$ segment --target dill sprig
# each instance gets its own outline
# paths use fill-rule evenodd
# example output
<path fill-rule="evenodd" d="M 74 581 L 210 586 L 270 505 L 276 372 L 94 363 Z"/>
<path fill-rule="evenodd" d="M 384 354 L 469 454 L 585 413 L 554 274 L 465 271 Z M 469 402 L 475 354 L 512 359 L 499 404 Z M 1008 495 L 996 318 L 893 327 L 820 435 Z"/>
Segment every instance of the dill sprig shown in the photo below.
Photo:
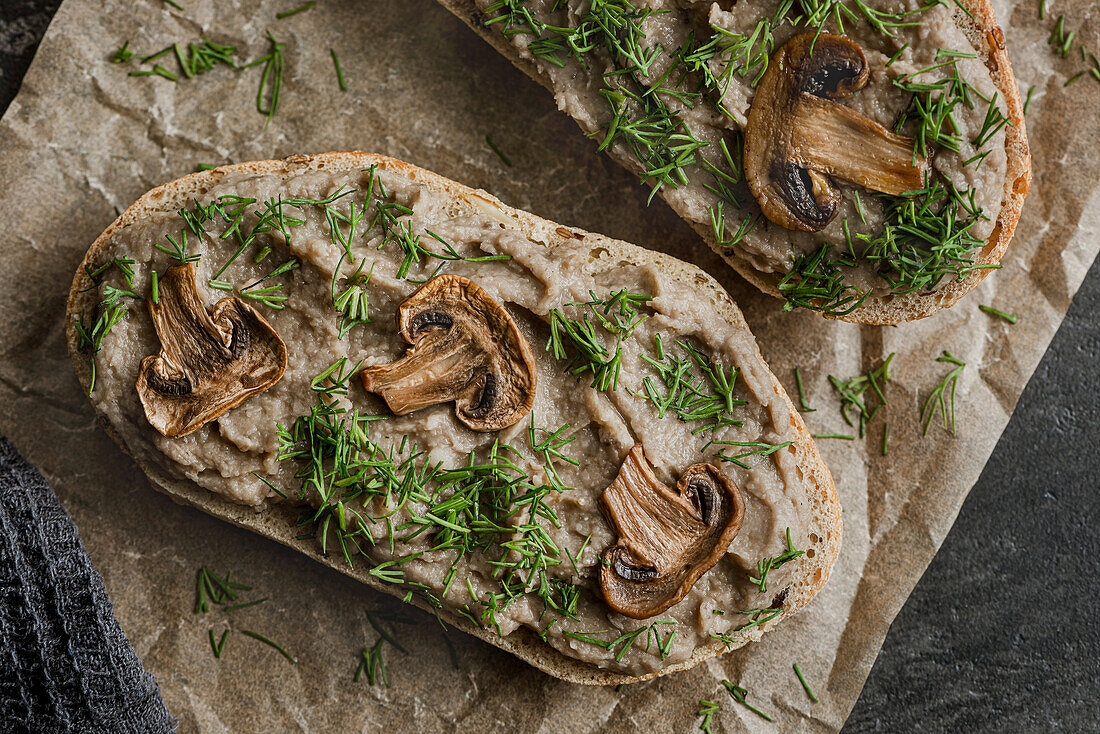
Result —
<path fill-rule="evenodd" d="M 816 703 L 820 702 L 818 698 L 814 693 L 807 682 L 797 662 L 793 664 L 793 669 L 801 684 L 812 702 Z"/>
<path fill-rule="evenodd" d="M 343 71 L 335 50 L 330 48 L 330 52 L 338 82 L 341 91 L 347 91 L 348 87 Z"/>
<path fill-rule="evenodd" d="M 686 342 L 678 341 L 677 346 L 686 354 L 686 358 L 667 353 L 660 334 L 654 334 L 657 359 L 642 354 L 642 358 L 657 371 L 657 379 L 665 389 L 662 393 L 652 375 L 642 380 L 643 395 L 657 407 L 659 419 L 670 410 L 683 422 L 706 420 L 707 424 L 693 429 L 693 434 L 726 426 L 739 426 L 740 422 L 732 418 L 734 409 L 747 403 L 733 396 L 739 371 L 734 365 L 726 368 Z"/>
<path fill-rule="evenodd" d="M 802 379 L 799 368 L 795 366 L 794 373 L 799 403 L 799 412 L 803 413 L 814 412 L 817 410 L 813 408 L 810 408 L 807 402 Z"/>
<path fill-rule="evenodd" d="M 757 441 L 719 441 L 711 440 L 701 449 L 704 451 L 711 446 L 727 446 L 745 449 L 735 454 L 719 451 L 712 456 L 722 461 L 733 463 L 745 469 L 750 469 L 749 465 L 740 460 L 755 455 L 766 457 L 781 449 L 793 445 L 793 440 L 776 444 Z"/>
<path fill-rule="evenodd" d="M 89 397 L 94 391 L 97 379 L 96 356 L 101 350 L 103 342 L 107 334 L 130 312 L 122 299 L 126 298 L 139 299 L 138 294 L 133 291 L 134 260 L 122 257 L 116 257 L 97 267 L 85 266 L 85 271 L 92 281 L 90 288 L 96 287 L 107 272 L 113 268 L 119 271 L 127 287 L 124 289 L 104 284 L 101 295 L 104 297 L 97 303 L 89 324 L 85 322 L 83 315 L 78 317 L 74 325 L 77 335 L 77 349 L 88 355 L 91 376 L 88 391 Z"/>
<path fill-rule="evenodd" d="M 259 641 L 273 648 L 289 661 L 293 664 L 297 665 L 297 660 L 285 650 L 282 646 L 268 638 L 260 634 L 250 630 L 240 630 L 243 634 Z"/>
<path fill-rule="evenodd" d="M 653 297 L 622 290 L 611 293 L 602 300 L 590 291 L 591 301 L 565 304 L 565 307 L 585 307 L 587 311 L 581 320 L 571 318 L 558 308 L 550 311 L 550 335 L 546 348 L 556 360 L 567 360 L 565 371 L 572 375 L 592 374 L 591 388 L 598 390 L 616 390 L 622 363 L 622 344 L 647 317 L 639 312 L 640 307 Z M 608 347 L 596 328 L 597 323 L 605 333 L 615 336 L 613 347 Z"/>
<path fill-rule="evenodd" d="M 219 641 L 215 640 L 214 630 L 211 628 L 208 634 L 211 647 L 215 658 L 220 658 L 223 650 L 229 633 L 229 629 L 224 630 Z"/>
<path fill-rule="evenodd" d="M 986 305 L 978 305 L 979 309 L 984 312 L 1002 319 L 1014 325 L 1018 322 L 1019 318 L 1017 314 L 1008 313 Z"/>
<path fill-rule="evenodd" d="M 495 143 L 487 133 L 485 139 L 486 143 L 488 146 L 506 166 L 511 167 L 513 165 L 509 158 L 507 157 Z"/>
<path fill-rule="evenodd" d="M 368 684 L 372 686 L 379 682 L 383 683 L 386 687 L 390 687 L 386 664 L 382 651 L 385 644 L 389 644 L 404 654 L 409 653 L 396 639 L 393 634 L 382 625 L 378 615 L 367 611 L 366 615 L 369 623 L 380 636 L 372 646 L 361 651 L 359 664 L 356 670 L 353 680 L 358 683 L 365 673 Z"/>
<path fill-rule="evenodd" d="M 375 213 L 367 230 L 372 230 L 377 227 L 381 230 L 382 240 L 378 246 L 378 250 L 391 243 L 396 243 L 405 254 L 396 276 L 406 280 L 413 265 L 419 266 L 422 259 L 432 258 L 444 261 L 486 262 L 511 260 L 511 256 L 506 254 L 496 255 L 464 256 L 459 254 L 452 245 L 437 234 L 425 229 L 424 234 L 442 245 L 442 252 L 430 250 L 422 244 L 421 235 L 413 231 L 412 223 L 408 217 L 414 212 L 410 208 L 391 200 L 378 174 L 376 165 L 372 165 L 368 170 L 365 208 L 373 202 Z"/>
<path fill-rule="evenodd" d="M 1068 58 L 1071 48 L 1076 36 L 1076 31 L 1067 31 L 1065 27 L 1065 17 L 1061 14 L 1057 19 L 1054 27 L 1048 39 L 1048 43 L 1051 47 L 1056 55 L 1064 59 Z"/>
<path fill-rule="evenodd" d="M 862 291 L 846 283 L 840 266 L 855 267 L 856 263 L 831 257 L 832 246 L 824 242 L 814 253 L 798 256 L 790 270 L 779 279 L 776 286 L 785 300 L 783 311 L 789 311 L 799 307 L 837 316 L 845 315 L 855 310 L 870 296 L 870 290 Z"/>
<path fill-rule="evenodd" d="M 237 599 L 239 591 L 250 591 L 252 587 L 232 581 L 230 572 L 223 577 L 218 576 L 210 567 L 203 566 L 197 571 L 196 586 L 196 601 L 194 613 L 205 613 L 209 611 L 211 603 L 225 606 Z"/>
<path fill-rule="evenodd" d="M 738 686 L 727 680 L 720 681 L 734 700 L 765 720 L 771 722 L 775 721 L 771 717 L 747 702 L 747 696 L 749 692 L 746 688 Z"/>
<path fill-rule="evenodd" d="M 281 20 L 305 11 L 311 8 L 316 4 L 316 0 L 309 0 L 309 1 L 291 10 L 276 13 L 276 19 Z"/>
<path fill-rule="evenodd" d="M 115 64 L 124 63 L 134 56 L 134 52 L 129 47 L 129 41 L 125 41 L 114 53 L 111 57 L 110 61 Z"/>
<path fill-rule="evenodd" d="M 263 64 L 263 68 L 256 99 L 256 107 L 258 112 L 266 116 L 265 129 L 277 111 L 282 88 L 283 80 L 284 57 L 283 50 L 286 44 L 277 42 L 269 31 L 266 35 L 270 45 L 269 53 L 242 66 L 242 70 Z"/>
<path fill-rule="evenodd" d="M 951 370 L 932 391 L 922 405 L 920 420 L 923 425 L 923 435 L 927 435 L 933 417 L 938 407 L 942 416 L 944 429 L 956 435 L 956 425 L 955 418 L 957 382 L 966 365 L 965 361 L 954 356 L 948 351 L 944 350 L 941 356 L 937 357 L 936 361 L 956 365 Z"/>
<path fill-rule="evenodd" d="M 767 591 L 766 581 L 769 572 L 779 568 L 785 564 L 804 555 L 805 551 L 795 549 L 792 543 L 789 526 L 785 534 L 786 550 L 778 556 L 761 559 L 757 564 L 757 577 L 749 576 L 749 581 L 758 587 L 759 591 L 763 593 Z"/>
<path fill-rule="evenodd" d="M 720 707 L 716 703 L 705 700 L 698 701 L 699 708 L 696 715 L 703 717 L 699 725 L 698 729 L 706 734 L 712 734 L 711 725 L 711 720 Z"/>
<path fill-rule="evenodd" d="M 850 426 L 858 426 L 859 438 L 866 436 L 866 426 L 888 402 L 882 389 L 889 380 L 889 366 L 895 354 L 891 353 L 878 368 L 870 369 L 866 372 L 843 381 L 829 374 L 828 380 L 840 397 L 840 412 L 846 424 Z M 867 399 L 864 397 L 868 390 L 878 399 L 878 404 L 873 407 L 869 407 Z M 854 411 L 858 422 L 854 424 L 849 411 Z"/>
<path fill-rule="evenodd" d="M 877 235 L 856 235 L 867 245 L 862 259 L 880 266 L 880 274 L 897 295 L 935 288 L 946 276 L 961 279 L 977 270 L 1000 266 L 975 264 L 974 257 L 985 243 L 970 232 L 978 221 L 985 218 L 975 201 L 975 190 L 960 192 L 950 184 L 937 180 L 911 197 L 887 198 L 882 229 Z"/>
<path fill-rule="evenodd" d="M 644 651 L 648 653 L 652 647 L 656 650 L 659 657 L 663 661 L 671 652 L 671 645 L 676 633 L 676 622 L 672 621 L 659 620 L 629 632 L 624 633 L 610 640 L 601 639 L 595 635 L 607 634 L 608 630 L 601 630 L 585 633 L 569 631 L 561 632 L 565 636 L 613 652 L 619 647 L 614 660 L 621 662 L 627 652 L 644 633 L 645 643 Z M 663 640 L 660 629 L 657 625 L 674 626 Z"/>

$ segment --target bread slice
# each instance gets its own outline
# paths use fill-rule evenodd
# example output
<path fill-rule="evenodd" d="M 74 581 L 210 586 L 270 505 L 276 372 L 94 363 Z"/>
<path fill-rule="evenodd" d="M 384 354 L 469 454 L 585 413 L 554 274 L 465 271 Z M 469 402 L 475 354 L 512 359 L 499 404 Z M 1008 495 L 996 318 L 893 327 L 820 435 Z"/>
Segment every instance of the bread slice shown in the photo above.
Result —
<path fill-rule="evenodd" d="M 490 195 L 394 159 L 361 152 L 338 152 L 326 154 L 238 164 L 196 173 L 151 190 L 129 207 L 91 246 L 76 273 L 69 296 L 67 336 L 74 368 L 82 386 L 87 390 L 93 380 L 87 354 L 80 351 L 76 320 L 95 309 L 99 295 L 85 267 L 101 261 L 103 248 L 116 232 L 134 223 L 171 214 L 198 199 L 228 173 L 287 176 L 321 169 L 336 173 L 377 166 L 379 170 L 397 172 L 444 196 L 470 211 L 483 211 L 486 203 L 510 222 L 510 226 L 552 249 L 581 235 L 606 269 L 649 265 L 667 274 L 738 330 L 749 331 L 740 311 L 715 280 L 697 268 L 665 255 L 596 234 L 567 228 L 503 204 Z M 803 501 L 811 509 L 808 530 L 811 543 L 798 568 L 798 578 L 792 582 L 782 614 L 740 638 L 737 646 L 759 638 L 764 632 L 805 606 L 825 583 L 839 551 L 841 536 L 841 510 L 835 486 L 803 421 L 777 379 L 769 372 L 774 389 L 786 405 L 795 439 L 792 449 L 802 484 L 809 492 Z M 193 483 L 172 475 L 151 459 L 150 450 L 157 450 L 143 439 L 136 439 L 137 446 L 127 445 L 120 430 L 100 414 L 101 425 L 144 470 L 153 486 L 177 501 L 270 538 L 390 595 L 402 597 L 403 589 L 385 583 L 368 574 L 364 563 L 350 569 L 338 553 L 324 557 L 313 541 L 298 538 L 297 509 L 278 503 L 260 512 L 228 500 Z M 530 629 L 523 627 L 504 637 L 475 625 L 463 617 L 444 610 L 440 614 L 447 623 L 511 653 L 551 675 L 573 682 L 596 685 L 611 685 L 647 679 L 689 667 L 727 650 L 722 643 L 698 648 L 689 660 L 645 675 L 633 676 L 603 670 L 562 654 L 539 639 Z M 763 360 L 752 341 L 755 359 Z M 412 603 L 427 607 L 415 596 Z"/>
<path fill-rule="evenodd" d="M 988 238 L 975 259 L 977 268 L 961 279 L 954 279 L 930 293 L 913 292 L 899 295 L 871 296 L 861 306 L 846 314 L 825 316 L 855 323 L 874 324 L 892 324 L 924 318 L 941 309 L 952 306 L 991 272 L 1004 256 L 1017 224 L 1031 180 L 1031 162 L 1021 99 L 1008 57 L 1004 35 L 997 22 L 989 0 L 957 0 L 959 7 L 954 14 L 955 21 L 990 72 L 1010 123 L 1005 129 L 1004 145 L 1007 157 L 1001 211 Z M 516 48 L 499 30 L 499 25 L 486 26 L 486 15 L 479 10 L 474 0 L 438 0 L 441 4 L 535 81 L 553 92 L 551 82 L 534 61 L 520 56 Z M 782 298 L 775 281 L 717 243 L 711 225 L 689 219 L 683 210 L 670 200 L 670 204 L 730 266 L 749 282 L 770 295 Z M 626 161 L 611 150 L 611 155 L 626 166 Z M 666 189 L 662 188 L 661 194 L 667 201 Z"/>

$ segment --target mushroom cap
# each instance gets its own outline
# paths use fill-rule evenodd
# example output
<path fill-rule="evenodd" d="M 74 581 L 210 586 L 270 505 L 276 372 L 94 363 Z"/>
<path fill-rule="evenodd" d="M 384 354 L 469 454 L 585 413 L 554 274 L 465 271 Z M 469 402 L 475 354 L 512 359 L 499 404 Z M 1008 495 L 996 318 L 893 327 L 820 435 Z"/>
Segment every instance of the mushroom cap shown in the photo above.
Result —
<path fill-rule="evenodd" d="M 619 542 L 603 552 L 600 574 L 601 591 L 607 604 L 617 612 L 636 619 L 644 619 L 660 614 L 684 598 L 701 575 L 709 570 L 720 560 L 739 531 L 746 507 L 739 489 L 717 468 L 707 463 L 694 464 L 683 472 L 674 490 L 661 483 L 656 477 L 640 443 L 630 450 L 616 478 L 603 494 L 603 504 L 609 518 L 619 534 Z"/>
<path fill-rule="evenodd" d="M 161 346 L 160 354 L 146 357 L 141 362 L 136 387 L 146 415 L 153 427 L 168 438 L 184 437 L 249 398 L 266 390 L 279 381 L 287 368 L 288 349 L 273 328 L 253 307 L 234 296 L 223 298 L 208 312 L 197 290 L 195 266 L 191 262 L 169 268 L 160 280 L 158 301 L 154 302 L 150 293 L 147 303 Z"/>
<path fill-rule="evenodd" d="M 400 335 L 412 345 L 401 359 L 391 363 L 367 367 L 361 373 L 365 390 L 380 394 L 395 414 L 402 415 L 435 404 L 454 402 L 456 417 L 469 428 L 479 431 L 494 431 L 516 424 L 533 406 L 537 381 L 535 360 L 528 344 L 509 312 L 476 283 L 464 277 L 444 274 L 431 279 L 405 300 L 398 309 L 397 324 Z"/>
<path fill-rule="evenodd" d="M 795 35 L 775 52 L 755 91 L 744 132 L 744 166 L 749 187 L 768 220 L 792 230 L 817 231 L 825 227 L 837 213 L 841 192 L 829 179 L 831 175 L 878 191 L 895 195 L 922 187 L 926 160 L 914 154 L 914 139 L 897 135 L 838 102 L 867 85 L 870 69 L 861 47 L 846 36 L 813 32 Z"/>

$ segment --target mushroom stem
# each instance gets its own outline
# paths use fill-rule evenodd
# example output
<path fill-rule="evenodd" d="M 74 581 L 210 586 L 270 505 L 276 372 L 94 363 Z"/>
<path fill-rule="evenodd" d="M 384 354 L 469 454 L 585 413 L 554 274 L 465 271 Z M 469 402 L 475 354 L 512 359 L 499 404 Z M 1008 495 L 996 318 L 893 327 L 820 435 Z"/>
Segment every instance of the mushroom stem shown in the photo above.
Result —
<path fill-rule="evenodd" d="M 403 357 L 391 363 L 367 367 L 361 372 L 364 389 L 381 395 L 394 414 L 402 415 L 437 404 L 454 403 L 457 420 L 475 431 L 493 431 L 513 425 L 531 410 L 537 380 L 533 356 L 525 339 L 507 310 L 474 282 L 460 276 L 440 275 L 430 280 L 403 302 L 398 308 L 397 323 L 399 334 L 411 345 Z"/>
<path fill-rule="evenodd" d="M 601 553 L 600 588 L 606 602 L 613 610 L 636 619 L 644 619 L 661 613 L 684 598 L 700 576 L 712 568 L 723 556 L 740 528 L 745 508 L 740 491 L 714 466 L 704 463 L 694 464 L 683 471 L 674 489 L 665 486 L 656 477 L 640 443 L 628 453 L 616 478 L 604 492 L 602 499 L 608 518 L 619 534 L 618 542 Z"/>
<path fill-rule="evenodd" d="M 847 106 L 802 92 L 800 103 L 796 106 L 793 125 L 802 132 L 792 141 L 792 159 L 803 166 L 881 193 L 896 196 L 922 188 L 926 162 L 920 155 L 915 156 L 913 139 L 897 135 Z"/>
<path fill-rule="evenodd" d="M 479 386 L 474 384 L 479 376 L 488 374 L 482 361 L 468 342 L 454 338 L 455 331 L 433 331 L 425 334 L 415 346 L 408 350 L 405 356 L 394 362 L 369 368 L 362 373 L 365 390 L 381 395 L 395 415 L 404 415 L 436 404 L 453 402 Z"/>
<path fill-rule="evenodd" d="M 815 232 L 825 228 L 838 212 L 843 193 L 830 179 L 835 178 L 893 196 L 922 189 L 927 160 L 914 152 L 915 140 L 897 135 L 842 103 L 866 85 L 871 72 L 861 47 L 846 36 L 808 32 L 793 37 L 775 52 L 756 90 L 745 127 L 743 155 L 746 180 L 764 215 L 772 222 L 788 229 Z"/>
<path fill-rule="evenodd" d="M 159 281 L 159 298 L 155 302 L 150 295 L 147 302 L 154 327 L 161 344 L 159 354 L 145 357 L 141 363 L 136 388 L 150 424 L 168 438 L 183 437 L 279 381 L 286 368 L 288 357 L 285 345 L 267 321 L 249 305 L 234 296 L 224 298 L 208 311 L 198 291 L 194 262 L 169 268 Z"/>
<path fill-rule="evenodd" d="M 615 481 L 605 490 L 603 498 L 610 515 L 614 518 L 624 545 L 638 558 L 644 561 L 663 574 L 671 572 L 686 548 L 707 529 L 697 509 L 687 500 L 660 482 L 638 445 L 629 452 Z"/>

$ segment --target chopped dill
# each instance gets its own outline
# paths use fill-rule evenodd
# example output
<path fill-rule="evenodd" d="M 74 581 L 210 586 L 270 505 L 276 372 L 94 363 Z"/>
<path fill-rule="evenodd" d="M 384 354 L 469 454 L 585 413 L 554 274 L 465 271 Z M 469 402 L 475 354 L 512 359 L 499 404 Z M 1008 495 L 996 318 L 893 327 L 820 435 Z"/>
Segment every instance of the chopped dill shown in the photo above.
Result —
<path fill-rule="evenodd" d="M 296 665 L 298 661 L 286 651 L 281 645 L 260 634 L 250 630 L 240 630 L 243 634 L 259 641 L 271 647 L 277 651 L 290 662 Z"/>
<path fill-rule="evenodd" d="M 828 376 L 828 380 L 840 397 L 840 412 L 847 426 L 858 426 L 859 438 L 866 436 L 866 426 L 887 403 L 883 388 L 889 380 L 889 366 L 895 354 L 891 353 L 879 367 L 843 381 L 831 375 Z M 866 396 L 868 389 L 878 399 L 878 404 L 871 408 Z M 854 411 L 858 423 L 853 423 L 849 411 Z"/>
<path fill-rule="evenodd" d="M 979 309 L 984 312 L 1002 319 L 1014 325 L 1018 322 L 1019 318 L 1017 314 L 1008 313 L 986 305 L 979 305 Z"/>
<path fill-rule="evenodd" d="M 956 435 L 956 428 L 955 415 L 957 382 L 967 364 L 944 349 L 941 356 L 937 357 L 936 361 L 956 365 L 933 390 L 922 405 L 920 420 L 923 425 L 923 435 L 927 435 L 933 417 L 938 407 L 942 416 L 944 429 Z"/>
<path fill-rule="evenodd" d="M 734 700 L 765 720 L 771 722 L 775 721 L 771 717 L 747 702 L 748 689 L 736 685 L 727 680 L 720 681 Z"/>
<path fill-rule="evenodd" d="M 812 702 L 816 703 L 820 702 L 818 698 L 814 693 L 807 682 L 797 662 L 793 664 L 793 669 L 801 684 Z"/>
<path fill-rule="evenodd" d="M 508 158 L 494 142 L 488 134 L 486 134 L 485 139 L 488 146 L 506 166 L 511 167 L 513 165 L 509 158 Z"/>
<path fill-rule="evenodd" d="M 212 650 L 215 657 L 220 659 L 223 650 L 229 633 L 229 629 L 224 630 L 219 641 L 215 640 L 214 630 L 211 628 L 209 631 L 209 639 Z"/>
<path fill-rule="evenodd" d="M 278 108 L 283 82 L 284 55 L 283 50 L 286 44 L 277 42 L 270 32 L 266 33 L 270 46 L 269 53 L 239 68 L 246 69 L 263 64 L 263 68 L 256 99 L 256 107 L 258 112 L 266 117 L 265 129 L 270 122 Z"/>
<path fill-rule="evenodd" d="M 805 413 L 817 411 L 813 408 L 810 408 L 807 402 L 802 379 L 799 367 L 794 367 L 794 373 L 799 403 L 799 412 Z"/>
<path fill-rule="evenodd" d="M 347 91 L 348 87 L 343 71 L 335 50 L 330 48 L 330 53 L 334 66 L 339 86 L 342 91 Z"/>
<path fill-rule="evenodd" d="M 706 734 L 712 734 L 711 725 L 712 718 L 720 707 L 716 703 L 705 700 L 698 701 L 699 708 L 696 715 L 703 717 L 699 725 L 698 729 Z"/>
<path fill-rule="evenodd" d="M 310 0 L 300 6 L 288 11 L 284 11 L 276 14 L 276 19 L 281 20 L 305 11 L 311 8 L 316 4 L 316 0 Z"/>
<path fill-rule="evenodd" d="M 747 403 L 733 396 L 739 371 L 734 365 L 726 368 L 686 342 L 679 341 L 675 344 L 686 354 L 686 358 L 667 353 L 660 334 L 654 334 L 657 359 L 642 354 L 643 359 L 657 371 L 657 377 L 664 389 L 663 393 L 652 376 L 646 376 L 642 382 L 643 393 L 657 408 L 659 418 L 663 418 L 667 411 L 672 410 L 680 421 L 689 422 L 704 420 L 708 422 L 692 430 L 696 433 L 725 426 L 740 426 L 740 422 L 732 418 L 734 409 Z"/>
<path fill-rule="evenodd" d="M 116 64 L 123 63 L 129 60 L 135 54 L 129 47 L 129 41 L 125 41 L 114 53 L 111 57 L 110 62 Z"/>
<path fill-rule="evenodd" d="M 759 591 L 763 593 L 767 591 L 766 581 L 769 571 L 780 568 L 786 563 L 794 560 L 804 555 L 805 551 L 794 549 L 789 526 L 785 533 L 785 539 L 786 547 L 784 552 L 777 556 L 761 559 L 757 564 L 757 577 L 749 576 L 749 581 L 758 587 Z"/>

